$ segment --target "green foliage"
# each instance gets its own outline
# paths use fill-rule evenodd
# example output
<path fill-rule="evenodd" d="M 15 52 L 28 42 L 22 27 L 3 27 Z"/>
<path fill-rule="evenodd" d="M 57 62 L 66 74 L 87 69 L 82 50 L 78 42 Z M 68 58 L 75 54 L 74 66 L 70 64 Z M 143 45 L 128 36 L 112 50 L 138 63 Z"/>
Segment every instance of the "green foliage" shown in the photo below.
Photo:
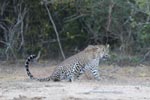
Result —
<path fill-rule="evenodd" d="M 112 52 L 111 57 L 109 61 L 110 64 L 114 63 L 120 65 L 118 66 L 132 65 L 138 65 L 140 63 L 142 63 L 140 62 L 144 59 L 142 57 L 138 55 L 130 56 L 123 54 L 116 52 L 118 53 L 113 53 Z"/>
<path fill-rule="evenodd" d="M 129 54 L 133 55 L 138 53 L 144 49 L 149 48 L 150 44 L 150 1 L 148 0 L 48 0 L 48 7 L 52 15 L 54 21 L 56 25 L 63 48 L 65 54 L 74 53 L 81 50 L 89 44 L 104 44 L 109 43 L 113 49 L 118 50 L 124 54 Z M 59 56 L 59 52 L 60 52 L 58 44 L 56 39 L 56 35 L 51 22 L 50 21 L 46 9 L 40 0 L 13 0 L 8 2 L 8 6 L 6 6 L 4 11 L 2 15 L 2 19 L 0 25 L 7 26 L 6 30 L 4 28 L 0 27 L 1 28 L 0 32 L 3 33 L 0 37 L 5 42 L 9 42 L 13 44 L 12 46 L 16 55 L 25 56 L 33 53 L 37 54 L 37 52 L 41 49 L 43 57 L 48 57 L 52 55 L 55 56 L 55 55 Z M 17 22 L 19 10 L 15 10 L 20 4 L 22 8 L 21 12 L 23 12 L 23 8 L 25 8 L 27 12 L 23 20 L 23 29 L 24 43 L 21 50 L 17 50 L 22 40 L 21 36 L 15 34 L 19 34 L 21 31 L 21 25 L 18 26 L 18 31 L 13 33 L 18 37 L 11 37 L 12 33 L 5 32 L 8 28 L 10 29 L 15 26 L 16 21 Z M 6 44 L 0 52 L 1 53 L 5 52 L 8 46 Z M 0 3 L 1 7 L 7 0 L 1 0 Z M 139 60 L 133 57 L 133 62 Z M 4 34 L 7 33 L 8 37 L 6 39 Z M 114 55 L 114 59 L 118 59 Z M 8 40 L 15 40 L 12 42 Z M 126 59 L 125 57 L 121 59 Z"/>
<path fill-rule="evenodd" d="M 142 30 L 141 31 L 140 35 L 139 33 L 140 37 L 139 35 L 141 41 L 141 45 L 145 46 L 149 46 L 150 44 L 150 32 L 149 34 L 150 30 L 150 24 L 146 24 L 148 25 L 144 25 Z"/>

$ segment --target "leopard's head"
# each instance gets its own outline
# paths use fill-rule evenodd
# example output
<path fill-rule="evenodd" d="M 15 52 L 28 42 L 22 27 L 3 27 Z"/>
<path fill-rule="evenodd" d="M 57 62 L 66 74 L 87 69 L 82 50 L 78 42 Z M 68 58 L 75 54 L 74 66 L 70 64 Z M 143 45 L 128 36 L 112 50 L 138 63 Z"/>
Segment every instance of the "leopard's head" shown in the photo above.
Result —
<path fill-rule="evenodd" d="M 85 47 L 85 51 L 89 56 L 90 58 L 95 59 L 97 58 L 105 60 L 109 58 L 110 58 L 109 51 L 109 47 L 111 46 L 107 45 L 89 45 L 86 49 Z"/>

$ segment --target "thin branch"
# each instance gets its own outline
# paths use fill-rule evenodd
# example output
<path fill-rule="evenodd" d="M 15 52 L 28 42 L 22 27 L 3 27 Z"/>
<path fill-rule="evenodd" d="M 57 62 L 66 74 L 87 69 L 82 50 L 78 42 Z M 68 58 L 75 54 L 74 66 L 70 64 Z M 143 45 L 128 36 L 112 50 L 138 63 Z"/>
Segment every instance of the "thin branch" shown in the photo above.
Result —
<path fill-rule="evenodd" d="M 150 49 L 149 51 L 145 53 L 143 59 L 141 61 L 142 63 L 145 59 L 146 61 L 146 59 L 150 54 Z"/>
<path fill-rule="evenodd" d="M 8 7 L 9 1 L 4 0 L 4 1 L 1 7 L 0 12 L 1 17 L 4 13 L 4 10 L 5 12 L 7 5 Z"/>
<path fill-rule="evenodd" d="M 53 27 L 56 34 L 57 39 L 60 50 L 63 57 L 64 60 L 66 58 L 63 51 L 60 40 L 58 32 L 56 26 L 54 22 L 51 14 L 48 8 L 47 3 L 48 2 L 44 2 L 45 7 L 48 13 L 48 15 Z"/>
<path fill-rule="evenodd" d="M 86 14 L 82 14 L 80 15 L 76 15 L 66 18 L 64 22 L 66 23 L 71 22 L 78 19 L 86 16 Z"/>
<path fill-rule="evenodd" d="M 109 8 L 108 21 L 108 22 L 107 26 L 106 31 L 109 32 L 112 19 L 112 10 L 114 6 L 114 4 L 113 0 L 112 0 L 110 5 Z"/>
<path fill-rule="evenodd" d="M 35 61 L 38 61 L 41 55 L 41 51 L 39 51 L 37 57 L 36 56 Z"/>

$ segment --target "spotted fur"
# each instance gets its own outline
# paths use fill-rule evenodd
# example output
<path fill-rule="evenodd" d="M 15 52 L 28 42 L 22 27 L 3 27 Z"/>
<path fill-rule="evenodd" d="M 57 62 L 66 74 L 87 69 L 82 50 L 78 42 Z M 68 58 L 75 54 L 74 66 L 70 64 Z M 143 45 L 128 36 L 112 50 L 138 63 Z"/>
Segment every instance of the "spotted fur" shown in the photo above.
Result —
<path fill-rule="evenodd" d="M 27 72 L 27 74 L 31 79 L 41 81 L 48 81 L 52 80 L 55 81 L 59 81 L 64 80 L 73 81 L 79 77 L 83 74 L 88 70 L 92 73 L 95 79 L 100 80 L 100 76 L 99 74 L 98 67 L 100 60 L 105 59 L 109 57 L 109 45 L 106 46 L 102 45 L 90 45 L 82 51 L 68 58 L 58 65 L 50 76 L 45 78 L 35 78 L 31 73 L 29 69 L 29 65 L 30 61 L 34 59 L 37 56 L 33 55 L 30 55 L 27 59 L 25 63 L 25 67 Z"/>

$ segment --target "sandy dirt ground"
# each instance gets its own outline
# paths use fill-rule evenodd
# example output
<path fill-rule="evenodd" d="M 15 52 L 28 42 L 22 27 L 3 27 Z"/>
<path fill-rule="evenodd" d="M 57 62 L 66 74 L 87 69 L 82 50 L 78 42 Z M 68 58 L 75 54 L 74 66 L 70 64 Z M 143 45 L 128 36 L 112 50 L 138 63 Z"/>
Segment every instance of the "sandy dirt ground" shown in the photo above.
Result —
<path fill-rule="evenodd" d="M 93 79 L 89 73 L 87 73 L 79 78 L 79 80 L 75 80 L 74 82 L 64 82 L 66 81 L 60 82 L 39 82 L 31 80 L 27 77 L 23 64 L 8 64 L 4 63 L 6 64 L 0 64 L 0 100 L 150 100 L 150 66 L 141 65 L 135 66 L 129 66 L 121 67 L 114 65 L 104 65 L 100 66 L 101 81 L 97 81 Z M 56 64 L 55 63 L 51 64 L 47 62 L 44 64 L 32 64 L 31 67 L 31 71 L 34 75 L 38 77 L 49 76 L 55 66 L 51 66 Z"/>

